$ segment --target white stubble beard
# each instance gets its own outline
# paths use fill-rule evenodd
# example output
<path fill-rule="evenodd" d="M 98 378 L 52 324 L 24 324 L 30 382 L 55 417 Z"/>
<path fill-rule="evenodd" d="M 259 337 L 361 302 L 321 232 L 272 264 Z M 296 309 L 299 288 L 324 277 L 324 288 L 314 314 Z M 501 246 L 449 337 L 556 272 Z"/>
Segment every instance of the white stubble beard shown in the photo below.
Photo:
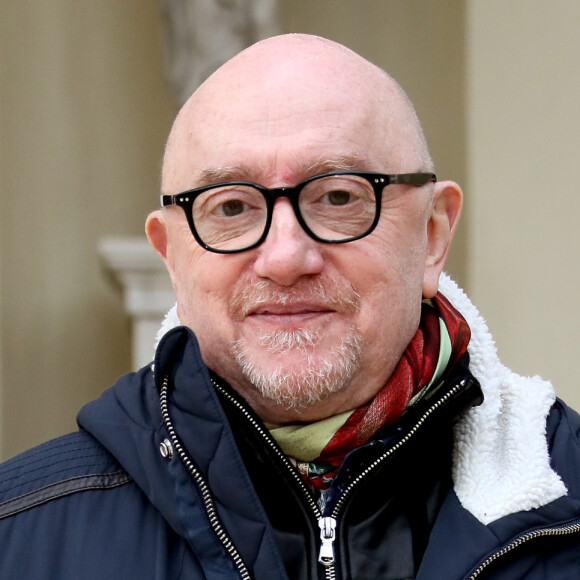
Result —
<path fill-rule="evenodd" d="M 271 332 L 261 331 L 258 337 L 259 343 L 269 354 L 283 356 L 298 351 L 301 356 L 300 362 L 291 368 L 281 367 L 270 370 L 254 362 L 245 338 L 238 339 L 233 345 L 233 354 L 245 378 L 266 399 L 290 409 L 298 410 L 309 406 L 343 390 L 351 381 L 360 365 L 362 346 L 362 338 L 355 329 L 351 328 L 337 346 L 331 348 L 326 356 L 315 356 L 317 347 L 323 338 L 322 330 L 278 330 Z"/>

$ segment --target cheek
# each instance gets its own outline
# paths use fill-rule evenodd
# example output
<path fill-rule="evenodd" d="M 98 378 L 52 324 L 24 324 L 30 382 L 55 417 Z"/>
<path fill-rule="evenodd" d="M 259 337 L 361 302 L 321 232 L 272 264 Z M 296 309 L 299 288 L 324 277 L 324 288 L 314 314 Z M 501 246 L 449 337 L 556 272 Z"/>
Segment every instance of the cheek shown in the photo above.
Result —
<path fill-rule="evenodd" d="M 403 207 L 404 211 L 394 212 L 387 212 L 381 217 L 381 221 L 373 234 L 376 240 L 376 247 L 380 249 L 380 254 L 377 259 L 382 261 L 383 270 L 391 283 L 400 286 L 402 290 L 410 291 L 411 295 L 414 299 L 413 289 L 422 285 L 428 246 L 427 218 L 423 204 L 414 204 L 409 207 Z"/>
<path fill-rule="evenodd" d="M 378 375 L 385 373 L 384 380 L 388 377 L 415 333 L 419 324 L 422 295 L 422 278 L 409 274 L 387 265 L 385 269 L 375 275 L 365 289 L 366 296 L 361 299 L 361 308 L 359 322 L 359 329 L 365 344 L 366 364 L 370 370 Z"/>
<path fill-rule="evenodd" d="M 212 333 L 219 337 L 225 334 L 228 326 L 228 306 L 232 288 L 241 274 L 243 267 L 234 256 L 225 256 L 205 251 L 195 241 L 183 244 L 171 257 L 172 277 L 178 305 L 178 314 L 182 324 L 189 326 L 197 335 L 203 350 L 205 345 L 212 342 Z"/>
<path fill-rule="evenodd" d="M 386 221 L 367 238 L 360 240 L 361 244 L 358 256 L 351 259 L 351 263 L 356 267 L 359 273 L 357 277 L 374 295 L 404 295 L 415 287 L 420 287 L 424 271 L 427 246 L 426 229 L 418 227 L 398 228 Z"/>
<path fill-rule="evenodd" d="M 387 361 L 398 359 L 417 329 L 420 314 L 426 243 L 425 235 L 415 229 L 415 235 L 403 235 L 409 233 L 394 228 L 395 224 L 386 223 L 384 227 L 379 228 L 370 236 L 360 241 L 358 247 L 340 267 L 346 277 L 346 271 L 350 270 L 349 280 L 360 295 L 361 303 L 357 326 L 367 346 L 370 362 L 382 360 L 382 364 L 391 364 Z"/>
<path fill-rule="evenodd" d="M 416 313 L 420 310 L 422 295 L 423 267 L 417 253 L 413 252 L 402 259 L 398 256 L 386 253 L 374 262 L 375 266 L 371 272 L 359 278 L 358 291 L 361 296 L 361 322 L 371 330 L 367 333 L 372 337 L 377 328 L 389 327 L 392 331 L 400 332 L 407 322 L 411 327 L 416 321 Z"/>
<path fill-rule="evenodd" d="M 210 368 L 226 368 L 225 363 L 222 359 L 225 353 L 229 353 L 231 345 L 235 338 L 235 327 L 229 315 L 229 305 L 230 295 L 236 278 L 230 268 L 225 268 L 215 264 L 213 260 L 211 258 L 199 260 L 181 276 L 181 282 L 177 291 L 178 313 L 181 323 L 192 329 L 198 341 L 203 359 Z"/>

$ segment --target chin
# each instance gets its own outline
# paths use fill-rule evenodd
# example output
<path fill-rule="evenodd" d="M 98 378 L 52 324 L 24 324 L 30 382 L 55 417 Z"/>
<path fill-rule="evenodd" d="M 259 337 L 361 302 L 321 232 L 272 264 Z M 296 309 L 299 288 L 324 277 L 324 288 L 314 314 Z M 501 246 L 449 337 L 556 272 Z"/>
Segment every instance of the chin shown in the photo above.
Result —
<path fill-rule="evenodd" d="M 233 355 L 245 380 L 266 400 L 283 407 L 296 410 L 305 409 L 345 389 L 350 383 L 355 373 L 359 370 L 361 358 L 362 341 L 356 332 L 352 331 L 345 336 L 337 346 L 322 350 L 319 345 L 313 348 L 311 344 L 306 345 L 303 341 L 298 343 L 287 337 L 279 345 L 277 351 L 272 352 L 256 349 L 250 349 L 245 339 L 237 340 L 233 346 Z"/>

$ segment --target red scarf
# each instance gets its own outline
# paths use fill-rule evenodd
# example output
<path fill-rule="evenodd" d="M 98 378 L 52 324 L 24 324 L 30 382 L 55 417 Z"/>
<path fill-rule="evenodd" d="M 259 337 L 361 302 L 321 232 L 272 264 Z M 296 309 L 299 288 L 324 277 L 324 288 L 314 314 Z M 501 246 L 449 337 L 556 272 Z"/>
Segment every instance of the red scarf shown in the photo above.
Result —
<path fill-rule="evenodd" d="M 441 318 L 447 329 L 451 342 L 452 351 L 446 370 L 451 369 L 465 352 L 470 339 L 470 330 L 466 321 L 444 296 L 439 293 L 431 300 L 431 304 L 423 303 L 419 328 L 404 353 L 387 383 L 369 403 L 355 410 L 329 441 L 319 456 L 310 465 L 309 474 L 302 475 L 312 487 L 319 490 L 329 487 L 335 473 L 347 453 L 365 443 L 380 429 L 397 421 L 411 400 L 433 377 L 440 353 L 440 334 L 439 319 Z"/>

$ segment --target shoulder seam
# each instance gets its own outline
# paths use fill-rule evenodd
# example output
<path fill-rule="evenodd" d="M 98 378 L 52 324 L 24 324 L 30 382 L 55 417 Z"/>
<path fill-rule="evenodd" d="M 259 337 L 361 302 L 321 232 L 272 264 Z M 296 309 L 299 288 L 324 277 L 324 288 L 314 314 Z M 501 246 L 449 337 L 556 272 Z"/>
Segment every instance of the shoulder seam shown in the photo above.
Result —
<path fill-rule="evenodd" d="M 41 488 L 6 501 L 0 504 L 0 519 L 6 518 L 56 499 L 82 491 L 102 489 L 109 489 L 121 486 L 131 482 L 132 478 L 126 471 L 118 471 L 113 473 L 101 474 L 91 474 L 67 479 Z"/>

